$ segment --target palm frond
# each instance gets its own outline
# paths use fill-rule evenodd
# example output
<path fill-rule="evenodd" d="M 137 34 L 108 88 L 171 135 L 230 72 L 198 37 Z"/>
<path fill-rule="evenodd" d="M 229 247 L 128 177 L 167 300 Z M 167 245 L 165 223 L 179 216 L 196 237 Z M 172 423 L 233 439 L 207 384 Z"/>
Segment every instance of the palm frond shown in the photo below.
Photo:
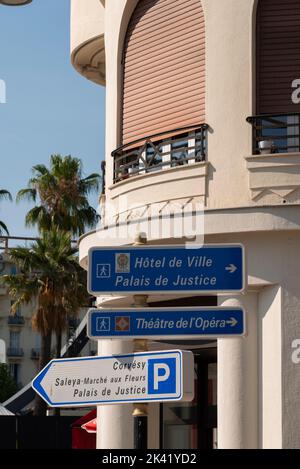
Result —
<path fill-rule="evenodd" d="M 29 211 L 26 216 L 25 221 L 26 226 L 31 226 L 38 225 L 41 230 L 48 229 L 51 224 L 50 218 L 44 206 L 36 206 Z"/>
<path fill-rule="evenodd" d="M 49 171 L 47 167 L 43 164 L 38 164 L 34 166 L 33 165 L 32 171 L 33 173 L 37 173 L 42 176 L 46 176 L 44 175 L 49 174 Z"/>
<path fill-rule="evenodd" d="M 9 234 L 9 232 L 7 227 L 3 221 L 0 221 L 0 236 L 4 231 L 8 236 Z"/>
<path fill-rule="evenodd" d="M 26 188 L 18 191 L 16 198 L 16 201 L 19 202 L 24 199 L 35 202 L 36 201 L 37 193 L 36 189 L 32 188 Z"/>
<path fill-rule="evenodd" d="M 0 199 L 7 199 L 7 200 L 11 201 L 13 200 L 10 192 L 6 190 L 2 189 L 0 191 Z"/>

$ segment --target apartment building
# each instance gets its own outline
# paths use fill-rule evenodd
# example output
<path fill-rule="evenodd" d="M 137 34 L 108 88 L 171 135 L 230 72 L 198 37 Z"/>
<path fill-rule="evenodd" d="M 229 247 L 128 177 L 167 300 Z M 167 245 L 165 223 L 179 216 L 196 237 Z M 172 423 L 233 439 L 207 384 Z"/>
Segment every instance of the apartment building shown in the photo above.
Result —
<path fill-rule="evenodd" d="M 39 369 L 39 363 L 41 339 L 39 334 L 32 327 L 31 320 L 35 310 L 35 302 L 20 306 L 13 316 L 11 312 L 11 308 L 13 304 L 13 300 L 9 294 L 6 286 L 0 284 L 0 337 L 5 343 L 5 350 L 6 362 L 9 366 L 11 374 L 19 389 L 27 385 L 36 375 Z M 76 329 L 87 312 L 87 308 L 82 308 L 78 315 L 69 318 L 68 329 L 63 335 L 62 345 L 64 346 L 67 341 L 71 340 Z M 11 262 L 8 252 L 0 251 L 0 276 L 7 274 L 17 274 L 17 267 Z M 95 352 L 95 344 L 90 343 L 84 348 L 83 355 L 93 355 Z M 53 353 L 54 355 L 55 337 L 53 337 Z"/>
<path fill-rule="evenodd" d="M 163 228 L 168 218 L 181 219 L 183 212 L 196 224 L 204 212 L 204 243 L 243 243 L 246 251 L 247 288 L 242 295 L 192 296 L 148 296 L 148 305 L 208 305 L 243 306 L 247 316 L 247 334 L 245 338 L 178 343 L 150 343 L 150 349 L 183 348 L 194 351 L 196 394 L 191 404 L 149 404 L 149 448 L 296 448 L 300 446 L 300 404 L 299 400 L 300 368 L 296 347 L 300 337 L 299 250 L 300 156 L 299 126 L 300 106 L 300 4 L 292 0 L 114 0 L 71 0 L 71 59 L 76 70 L 89 80 L 106 87 L 106 128 L 105 185 L 102 196 L 103 227 L 100 231 L 87 233 L 80 241 L 80 263 L 86 269 L 88 249 L 95 246 L 124 245 L 134 242 L 134 232 L 146 231 L 150 212 Z M 132 405 L 98 406 L 98 448 L 130 448 L 133 444 Z M 186 244 L 185 233 L 173 236 L 167 231 L 147 232 L 148 244 Z M 99 355 L 132 351 L 132 342 L 103 340 L 98 343 Z M 98 305 L 123 306 L 132 304 L 132 296 L 98 298 Z M 129 227 L 133 231 L 126 237 L 119 234 Z M 200 227 L 195 238 L 202 235 Z"/>
<path fill-rule="evenodd" d="M 14 316 L 11 313 L 11 308 L 13 301 L 9 295 L 6 287 L 3 284 L 0 288 L 0 323 L 1 339 L 5 340 L 6 348 L 6 361 L 9 366 L 11 373 L 19 387 L 28 383 L 37 372 L 38 368 L 38 362 L 40 346 L 40 339 L 38 334 L 31 329 L 31 318 L 34 305 L 25 305 L 19 308 Z M 7 253 L 0 252 L 0 275 L 11 274 L 16 274 L 16 268 L 11 262 Z"/>

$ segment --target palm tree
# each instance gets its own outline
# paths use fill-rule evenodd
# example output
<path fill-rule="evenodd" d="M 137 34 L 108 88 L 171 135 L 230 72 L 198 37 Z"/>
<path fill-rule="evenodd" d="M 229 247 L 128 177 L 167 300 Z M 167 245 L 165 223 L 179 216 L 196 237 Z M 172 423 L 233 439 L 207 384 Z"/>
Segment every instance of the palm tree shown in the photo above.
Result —
<path fill-rule="evenodd" d="M 29 180 L 28 187 L 19 191 L 17 197 L 17 201 L 26 198 L 38 204 L 28 212 L 26 216 L 26 224 L 30 226 L 37 225 L 39 231 L 48 230 L 55 226 L 64 231 L 69 232 L 76 236 L 83 234 L 86 228 L 95 226 L 99 218 L 95 210 L 89 205 L 88 196 L 91 192 L 98 190 L 101 177 L 99 174 L 94 173 L 84 178 L 82 176 L 82 164 L 80 160 L 71 156 L 52 155 L 50 158 L 50 166 L 49 170 L 45 165 L 40 164 L 33 167 L 33 177 Z M 58 333 L 56 348 L 58 358 L 60 354 L 61 342 L 61 335 Z"/>
<path fill-rule="evenodd" d="M 17 197 L 17 201 L 26 198 L 38 204 L 28 212 L 26 218 L 26 224 L 29 226 L 37 225 L 40 230 L 48 230 L 52 226 L 56 226 L 65 231 L 70 231 L 74 236 L 84 234 L 85 228 L 94 227 L 98 220 L 97 212 L 89 205 L 88 196 L 92 191 L 98 191 L 101 178 L 99 174 L 95 173 L 83 178 L 82 175 L 82 164 L 80 159 L 69 156 L 64 156 L 58 155 L 51 155 L 49 170 L 45 165 L 40 164 L 33 167 L 33 177 L 29 180 L 28 187 L 19 191 Z"/>
<path fill-rule="evenodd" d="M 26 225 L 36 225 L 44 238 L 45 236 L 45 231 L 50 230 L 57 229 L 61 232 L 69 233 L 75 236 L 83 234 L 86 228 L 94 227 L 98 220 L 97 212 L 89 205 L 88 196 L 92 191 L 98 191 L 100 180 L 101 178 L 99 174 L 93 173 L 86 177 L 82 176 L 82 164 L 80 160 L 71 156 L 52 155 L 50 159 L 50 167 L 40 164 L 33 167 L 33 176 L 29 181 L 27 188 L 20 190 L 17 196 L 17 201 L 26 198 L 34 202 L 37 205 L 27 213 L 26 220 Z M 60 357 L 61 343 L 62 327 L 49 327 L 49 331 L 51 330 L 56 333 L 56 356 Z M 71 302 L 72 296 L 72 288 L 76 289 L 76 285 L 69 285 L 69 302 Z M 69 238 L 70 247 L 71 249 L 71 238 Z M 60 314 L 65 315 L 62 310 Z M 64 324 L 66 319 L 62 319 Z M 81 277 L 84 275 L 82 270 Z M 60 312 L 57 310 L 56 315 Z M 49 294 L 53 294 L 50 290 Z"/>
<path fill-rule="evenodd" d="M 15 275 L 9 275 L 3 276 L 3 282 L 8 286 L 10 295 L 15 301 L 13 305 L 13 313 L 20 304 L 27 304 L 35 300 L 36 308 L 32 320 L 32 325 L 41 334 L 40 370 L 49 362 L 51 353 L 51 343 L 52 333 L 61 334 L 66 327 L 69 315 L 78 312 L 79 308 L 86 303 L 87 297 L 85 275 L 84 271 L 79 266 L 76 255 L 76 249 L 71 246 L 71 235 L 56 228 L 52 228 L 49 232 L 43 231 L 41 238 L 34 242 L 29 248 L 19 247 L 10 250 L 10 258 L 19 267 L 19 273 Z M 35 403 L 35 415 L 45 415 L 47 404 L 37 395 Z"/>
<path fill-rule="evenodd" d="M 0 189 L 0 200 L 3 199 L 7 199 L 11 201 L 12 201 L 12 197 L 10 193 L 6 190 L 2 189 L 1 191 Z M 7 235 L 9 234 L 8 229 L 4 222 L 0 220 L 0 236 L 4 231 Z"/>

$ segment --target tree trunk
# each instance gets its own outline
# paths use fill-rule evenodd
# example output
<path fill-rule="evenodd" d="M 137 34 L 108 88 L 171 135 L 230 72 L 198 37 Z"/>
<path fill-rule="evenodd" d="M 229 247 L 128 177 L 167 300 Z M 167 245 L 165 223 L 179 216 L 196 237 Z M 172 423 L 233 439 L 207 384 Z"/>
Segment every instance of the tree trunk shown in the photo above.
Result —
<path fill-rule="evenodd" d="M 62 339 L 62 333 L 60 332 L 56 334 L 56 358 L 61 358 Z"/>
<path fill-rule="evenodd" d="M 60 332 L 56 334 L 56 358 L 61 358 L 62 339 L 62 333 Z M 60 408 L 55 408 L 54 411 L 54 415 L 58 417 L 60 416 Z"/>
<path fill-rule="evenodd" d="M 51 333 L 49 333 L 49 334 L 41 336 L 41 349 L 39 365 L 39 369 L 41 370 L 47 365 L 50 360 L 51 356 Z M 37 416 L 44 416 L 46 415 L 47 407 L 47 403 L 38 395 L 36 395 L 34 403 L 34 415 Z"/>

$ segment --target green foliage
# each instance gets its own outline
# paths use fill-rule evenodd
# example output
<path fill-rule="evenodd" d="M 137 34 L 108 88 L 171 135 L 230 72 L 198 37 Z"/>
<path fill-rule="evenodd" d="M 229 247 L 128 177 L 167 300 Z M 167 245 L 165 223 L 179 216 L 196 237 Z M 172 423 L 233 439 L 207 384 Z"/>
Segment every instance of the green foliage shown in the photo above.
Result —
<path fill-rule="evenodd" d="M 72 247 L 70 234 L 53 227 L 50 231 L 43 231 L 40 239 L 31 244 L 30 248 L 18 247 L 10 250 L 10 257 L 13 263 L 18 266 L 20 272 L 16 275 L 3 275 L 2 280 L 8 287 L 10 296 L 15 300 L 12 309 L 14 313 L 20 304 L 27 304 L 34 300 L 38 302 L 32 319 L 33 325 L 44 337 L 53 332 L 60 333 L 66 328 L 68 316 L 76 314 L 80 308 L 87 303 L 88 295 L 86 289 L 86 275 L 79 265 L 76 254 L 77 249 Z"/>
<path fill-rule="evenodd" d="M 8 287 L 9 294 L 14 301 L 12 312 L 16 311 L 20 304 L 27 304 L 34 301 L 36 306 L 32 319 L 32 325 L 41 335 L 41 347 L 40 366 L 45 366 L 50 359 L 51 341 L 52 334 L 55 333 L 57 338 L 57 353 L 60 353 L 61 336 L 67 325 L 69 316 L 74 317 L 81 307 L 86 304 L 89 297 L 86 290 L 86 272 L 78 265 L 77 254 L 77 248 L 72 247 L 71 236 L 83 234 L 86 228 L 91 228 L 95 226 L 99 218 L 96 211 L 89 205 L 88 197 L 91 192 L 98 191 L 101 177 L 95 173 L 83 178 L 81 161 L 71 156 L 52 155 L 50 159 L 50 167 L 40 164 L 33 167 L 33 176 L 28 183 L 28 187 L 19 191 L 17 197 L 17 201 L 24 199 L 31 201 L 36 205 L 26 214 L 26 225 L 37 226 L 41 237 L 28 248 L 18 247 L 10 250 L 10 259 L 18 268 L 18 275 L 3 275 L 2 280 Z M 36 402 L 35 411 L 38 416 L 45 413 L 46 408 L 39 397 Z M 0 228 L 6 229 L 5 225 L 0 223 Z"/>
<path fill-rule="evenodd" d="M 74 236 L 83 234 L 86 228 L 94 227 L 99 218 L 95 210 L 89 205 L 88 198 L 89 194 L 99 189 L 100 175 L 95 173 L 91 174 L 83 179 L 82 174 L 82 164 L 80 159 L 70 156 L 52 155 L 50 159 L 50 169 L 42 164 L 37 165 L 33 167 L 33 177 L 29 180 L 28 187 L 19 191 L 17 197 L 17 201 L 24 199 L 32 201 L 37 205 L 27 213 L 26 222 L 28 226 L 38 226 L 39 230 L 48 230 L 55 225 L 62 230 L 71 232 Z"/>
<path fill-rule="evenodd" d="M 2 189 L 1 191 L 0 189 L 0 200 L 3 199 L 7 199 L 10 201 L 12 201 L 12 197 L 10 193 L 6 190 Z M 4 222 L 2 221 L 0 221 L 0 236 L 4 231 L 7 235 L 9 234 L 8 229 Z"/>
<path fill-rule="evenodd" d="M 11 376 L 9 370 L 9 368 L 7 364 L 0 363 L 0 403 L 4 402 L 17 392 L 17 385 L 14 380 Z"/>

